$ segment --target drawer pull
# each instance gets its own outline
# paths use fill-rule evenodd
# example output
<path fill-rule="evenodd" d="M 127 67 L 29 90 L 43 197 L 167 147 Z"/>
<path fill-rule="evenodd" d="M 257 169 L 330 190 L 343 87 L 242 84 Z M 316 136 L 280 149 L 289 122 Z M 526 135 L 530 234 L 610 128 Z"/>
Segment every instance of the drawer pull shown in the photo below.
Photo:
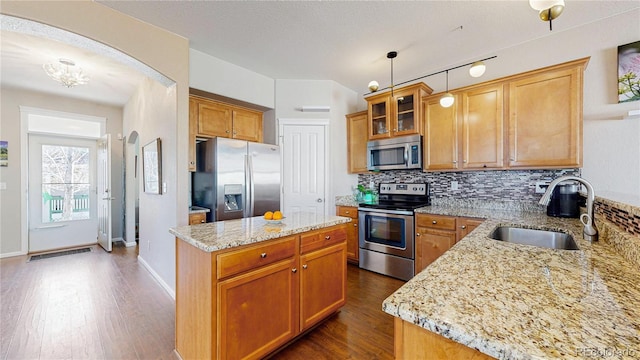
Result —
<path fill-rule="evenodd" d="M 432 224 L 437 224 L 437 222 L 438 221 L 434 220 L 433 219 Z"/>
<path fill-rule="evenodd" d="M 461 228 L 462 229 L 466 229 L 466 225 L 462 225 Z"/>
<path fill-rule="evenodd" d="M 421 236 L 420 233 L 416 233 L 416 236 Z"/>
<path fill-rule="evenodd" d="M 267 253 L 261 253 L 260 256 L 262 258 L 266 258 L 267 257 Z"/>
<path fill-rule="evenodd" d="M 307 269 L 308 267 L 307 263 L 306 265 L 305 263 L 303 266 L 303 269 Z"/>
<path fill-rule="evenodd" d="M 293 268 L 292 271 L 294 273 L 298 272 L 297 271 L 297 268 Z"/>
<path fill-rule="evenodd" d="M 331 236 L 330 238 L 330 235 L 326 235 L 328 236 L 325 236 L 325 240 L 330 240 Z"/>
<path fill-rule="evenodd" d="M 350 211 L 345 211 L 346 214 L 350 214 Z"/>
<path fill-rule="evenodd" d="M 205 223 L 205 220 L 203 219 L 202 218 L 201 223 Z"/>
<path fill-rule="evenodd" d="M 354 223 L 353 226 L 356 227 L 359 225 L 356 223 Z"/>

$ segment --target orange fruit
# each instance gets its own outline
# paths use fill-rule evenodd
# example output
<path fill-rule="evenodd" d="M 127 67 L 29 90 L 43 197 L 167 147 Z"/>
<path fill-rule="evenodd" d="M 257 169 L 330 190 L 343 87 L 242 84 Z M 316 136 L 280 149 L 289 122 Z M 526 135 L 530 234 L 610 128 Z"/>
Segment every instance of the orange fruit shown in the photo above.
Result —
<path fill-rule="evenodd" d="M 273 214 L 273 220 L 281 220 L 283 218 L 283 214 L 279 211 L 275 211 Z"/>
<path fill-rule="evenodd" d="M 264 219 L 268 220 L 272 220 L 274 217 L 274 213 L 270 211 L 268 211 L 264 213 Z"/>

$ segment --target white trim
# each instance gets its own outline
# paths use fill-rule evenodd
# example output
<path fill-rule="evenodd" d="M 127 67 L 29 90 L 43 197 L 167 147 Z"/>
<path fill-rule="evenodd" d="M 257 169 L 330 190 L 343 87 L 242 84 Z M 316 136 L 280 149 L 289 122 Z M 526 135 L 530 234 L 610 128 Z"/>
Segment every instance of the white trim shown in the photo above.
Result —
<path fill-rule="evenodd" d="M 18 252 L 14 252 L 2 254 L 0 254 L 0 259 L 5 258 L 19 256 L 23 256 L 28 254 L 25 252 L 20 251 Z"/>
<path fill-rule="evenodd" d="M 28 208 L 28 198 L 29 194 L 28 181 L 28 172 L 29 168 L 28 153 L 28 148 L 29 144 L 28 137 L 29 133 L 28 128 L 29 115 L 36 115 L 60 117 L 67 117 L 73 119 L 86 121 L 99 122 L 101 127 L 101 133 L 105 132 L 107 119 L 103 117 L 45 109 L 41 108 L 20 105 L 20 147 L 21 181 L 19 189 L 21 195 L 21 248 L 20 253 L 27 254 L 28 252 L 29 217 Z M 59 134 L 41 134 L 51 136 L 63 136 Z"/>
<path fill-rule="evenodd" d="M 137 259 L 140 264 L 147 270 L 158 283 L 171 297 L 175 302 L 176 297 L 174 290 L 163 280 L 143 258 L 138 255 Z"/>
<path fill-rule="evenodd" d="M 328 199 L 333 198 L 332 190 L 333 188 L 331 181 L 330 154 L 331 154 L 330 147 L 330 119 L 288 118 L 277 118 L 277 132 L 276 137 L 278 145 L 282 148 L 282 135 L 284 132 L 284 126 L 288 125 L 303 126 L 308 125 L 324 127 L 324 147 L 325 171 L 324 188 L 325 197 L 324 201 L 325 205 L 325 215 L 332 215 L 333 213 L 329 207 Z M 280 203 L 283 204 L 284 198 L 283 188 L 281 184 L 280 199 Z M 283 177 L 283 159 L 281 155 L 280 163 L 281 161 L 281 180 Z"/>

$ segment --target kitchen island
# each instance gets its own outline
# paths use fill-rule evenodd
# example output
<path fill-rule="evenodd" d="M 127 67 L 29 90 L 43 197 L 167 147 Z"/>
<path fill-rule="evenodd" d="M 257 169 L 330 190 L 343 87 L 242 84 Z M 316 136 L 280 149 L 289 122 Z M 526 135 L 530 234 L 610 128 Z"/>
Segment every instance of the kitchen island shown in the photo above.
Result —
<path fill-rule="evenodd" d="M 310 329 L 342 307 L 346 300 L 346 224 L 350 218 L 309 213 L 292 213 L 280 222 L 269 222 L 260 217 L 256 217 L 173 228 L 169 231 L 176 236 L 176 350 L 183 359 L 245 359 L 261 358 L 283 346 Z"/>
<path fill-rule="evenodd" d="M 552 218 L 541 212 L 465 208 L 445 206 L 430 206 L 415 211 L 421 213 L 482 218 L 487 219 L 482 224 L 384 301 L 382 310 L 395 317 L 396 359 L 419 358 L 440 359 L 449 358 L 556 359 L 612 358 L 621 359 L 640 359 L 640 263 L 626 259 L 617 252 L 606 237 L 613 236 L 610 225 L 602 221 L 597 223 L 601 233 L 600 242 L 591 243 L 582 239 L 582 226 L 577 219 Z M 572 234 L 580 250 L 557 250 L 497 241 L 488 237 L 494 228 L 502 225 L 559 231 Z"/>

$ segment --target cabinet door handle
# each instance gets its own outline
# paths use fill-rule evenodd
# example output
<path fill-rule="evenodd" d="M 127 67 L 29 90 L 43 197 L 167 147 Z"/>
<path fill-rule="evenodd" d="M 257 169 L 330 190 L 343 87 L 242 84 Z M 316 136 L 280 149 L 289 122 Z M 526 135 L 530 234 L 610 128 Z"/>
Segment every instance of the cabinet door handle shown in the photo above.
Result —
<path fill-rule="evenodd" d="M 205 223 L 205 220 L 203 219 L 202 218 L 201 223 Z"/>
<path fill-rule="evenodd" d="M 354 223 L 353 226 L 356 227 L 359 225 L 356 223 Z"/>
<path fill-rule="evenodd" d="M 461 228 L 462 229 L 466 229 L 466 225 L 462 225 Z"/>
<path fill-rule="evenodd" d="M 421 236 L 420 233 L 416 233 L 416 236 Z"/>
<path fill-rule="evenodd" d="M 265 252 L 266 253 L 261 253 L 260 256 L 262 258 L 266 258 L 267 257 L 267 253 Z"/>
<path fill-rule="evenodd" d="M 330 240 L 331 236 L 330 238 L 330 235 L 326 235 L 328 236 L 325 236 L 325 240 Z"/>
<path fill-rule="evenodd" d="M 236 135 L 237 133 L 237 131 L 233 131 L 233 134 Z"/>
<path fill-rule="evenodd" d="M 432 224 L 437 224 L 437 222 L 438 221 L 434 220 L 433 219 Z"/>
<path fill-rule="evenodd" d="M 308 267 L 307 263 L 306 265 L 305 263 L 303 266 L 303 269 L 307 269 Z"/>
<path fill-rule="evenodd" d="M 231 132 L 229 130 L 225 130 L 225 134 L 226 132 L 227 134 Z"/>
<path fill-rule="evenodd" d="M 294 273 L 298 272 L 297 271 L 297 268 L 293 268 L 292 271 Z"/>

